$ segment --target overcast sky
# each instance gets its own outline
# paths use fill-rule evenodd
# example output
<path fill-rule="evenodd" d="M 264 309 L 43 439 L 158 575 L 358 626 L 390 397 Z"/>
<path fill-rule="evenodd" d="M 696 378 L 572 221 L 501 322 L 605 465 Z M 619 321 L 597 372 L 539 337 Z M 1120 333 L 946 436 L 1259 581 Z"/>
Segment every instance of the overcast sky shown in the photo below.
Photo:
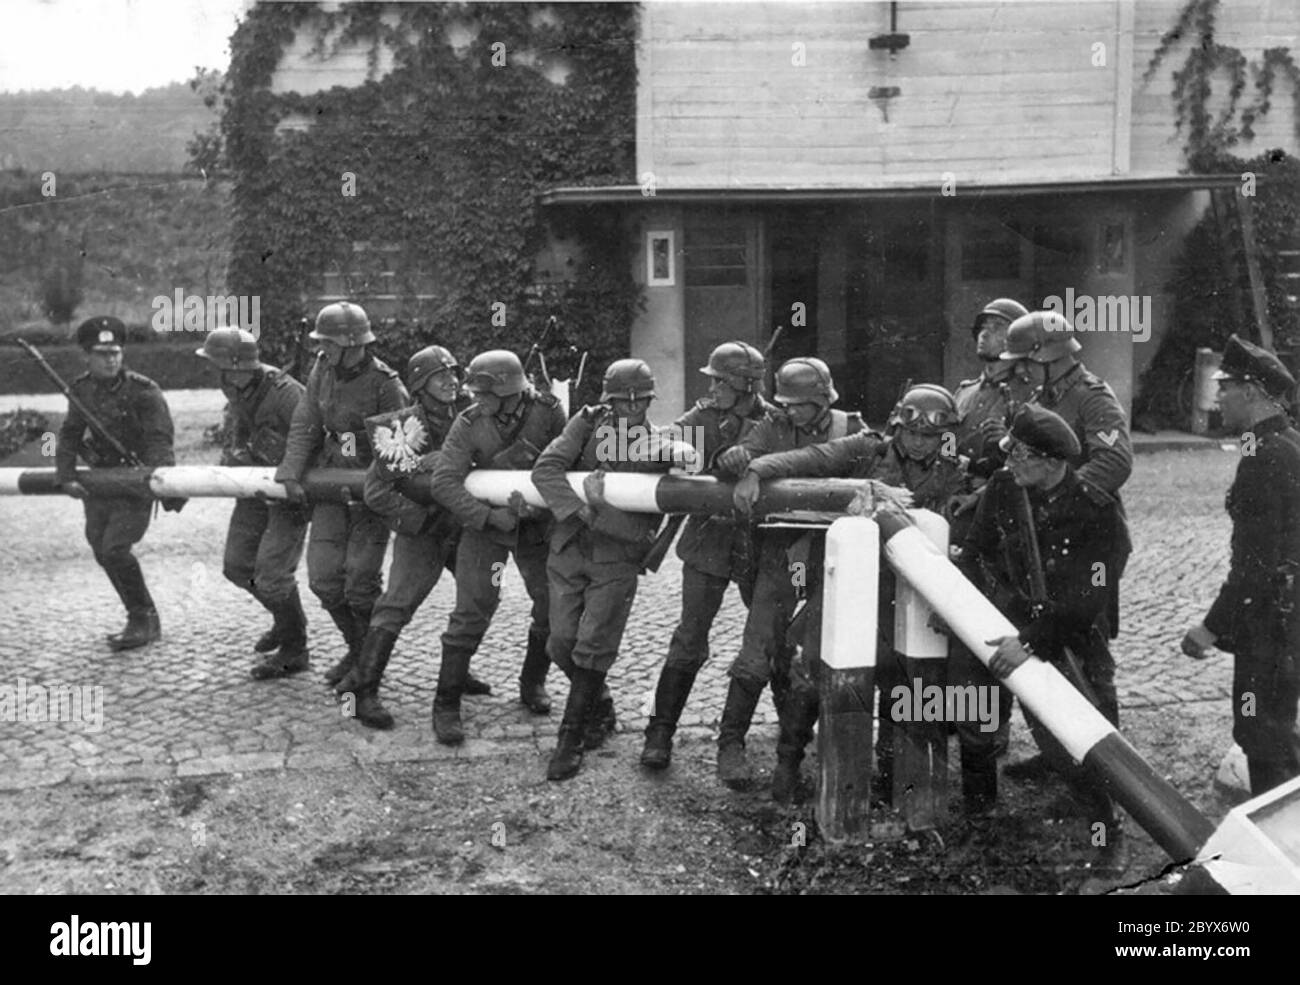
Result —
<path fill-rule="evenodd" d="M 139 93 L 145 89 L 191 78 L 196 66 L 225 70 L 229 62 L 228 41 L 237 19 L 253 0 L 4 0 L 0 33 L 0 91 L 60 88 L 77 85 L 106 91 Z"/>

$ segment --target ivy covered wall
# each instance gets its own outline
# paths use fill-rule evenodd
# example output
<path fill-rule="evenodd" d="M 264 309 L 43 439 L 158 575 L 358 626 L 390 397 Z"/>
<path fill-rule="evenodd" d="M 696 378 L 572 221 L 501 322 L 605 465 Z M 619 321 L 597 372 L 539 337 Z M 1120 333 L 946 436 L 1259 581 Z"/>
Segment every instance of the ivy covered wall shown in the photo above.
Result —
<path fill-rule="evenodd" d="M 221 95 L 223 107 L 217 159 L 233 179 L 234 241 L 228 282 L 231 292 L 261 296 L 263 339 L 272 356 L 290 361 L 301 318 L 312 315 L 327 272 L 342 272 L 341 292 L 364 304 L 377 294 L 398 294 L 379 352 L 397 362 L 431 340 L 449 346 L 462 358 L 497 344 L 524 354 L 553 314 L 559 322 L 559 341 L 589 350 L 589 367 L 626 353 L 628 328 L 642 298 L 631 276 L 631 244 L 616 213 L 593 210 L 571 216 L 546 216 L 536 204 L 536 193 L 553 186 L 628 183 L 634 180 L 636 7 L 631 4 L 350 4 L 328 11 L 315 4 L 269 3 L 253 7 L 232 38 L 232 65 Z M 313 39 L 313 55 L 325 63 L 341 45 L 369 45 L 370 78 L 362 84 L 306 94 L 272 90 L 285 51 L 306 33 Z M 548 241 L 548 221 L 570 224 L 550 232 L 580 238 L 580 260 L 557 275 L 534 261 Z M 391 54 L 392 70 L 379 77 L 380 53 Z"/>

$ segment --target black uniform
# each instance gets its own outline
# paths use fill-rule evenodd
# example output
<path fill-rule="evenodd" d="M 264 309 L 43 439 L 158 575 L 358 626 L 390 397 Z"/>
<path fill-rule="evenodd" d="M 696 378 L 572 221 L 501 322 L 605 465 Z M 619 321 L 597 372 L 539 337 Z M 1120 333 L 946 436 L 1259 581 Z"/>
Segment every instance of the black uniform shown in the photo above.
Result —
<path fill-rule="evenodd" d="M 1125 521 L 1117 500 L 1068 468 L 1062 481 L 1049 490 L 1028 489 L 1047 593 L 1044 602 L 1031 602 L 1025 533 L 1016 504 L 1021 493 L 1009 471 L 998 471 L 989 482 L 956 563 L 974 584 L 983 586 L 990 599 L 1019 629 L 1019 639 L 1079 687 L 1066 656 L 1066 649 L 1073 651 L 1084 678 L 1082 691 L 1092 690 L 1095 706 L 1113 724 L 1118 725 L 1118 701 L 1114 682 L 1115 664 L 1098 621 L 1110 601 L 1110 585 L 1121 574 L 1130 549 Z M 1042 724 L 1026 711 L 1025 717 L 1041 750 L 1070 777 L 1083 782 L 1066 752 Z M 983 763 L 966 762 L 968 750 L 963 748 L 963 770 L 985 777 L 984 795 L 995 795 L 997 775 L 991 734 Z M 1099 787 L 1084 786 L 1101 818 L 1111 817 L 1109 800 Z"/>
<path fill-rule="evenodd" d="M 1300 573 L 1300 434 L 1281 413 L 1256 424 L 1251 430 L 1255 442 L 1252 454 L 1243 454 L 1225 504 L 1233 523 L 1230 571 L 1204 623 L 1218 638 L 1216 646 L 1235 655 L 1233 685 L 1234 738 L 1246 754 L 1253 793 L 1257 795 L 1300 774 L 1300 736 L 1297 732 L 1297 706 L 1300 696 Z"/>

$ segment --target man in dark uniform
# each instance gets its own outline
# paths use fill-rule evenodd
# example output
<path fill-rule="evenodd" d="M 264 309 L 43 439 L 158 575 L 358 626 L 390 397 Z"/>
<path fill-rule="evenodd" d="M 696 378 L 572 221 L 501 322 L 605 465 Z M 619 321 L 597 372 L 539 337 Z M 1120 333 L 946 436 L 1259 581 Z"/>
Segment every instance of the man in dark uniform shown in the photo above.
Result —
<path fill-rule="evenodd" d="M 401 410 L 366 418 L 375 455 L 366 473 L 364 496 L 366 505 L 396 534 L 387 588 L 375 604 L 356 666 L 335 684 L 337 694 L 355 693 L 355 716 L 363 725 L 378 729 L 392 728 L 394 721 L 379 699 L 379 686 L 399 635 L 432 591 L 456 549 L 458 523 L 444 511 L 415 502 L 403 493 L 406 480 L 435 470 L 444 439 L 457 415 L 470 404 L 462 391 L 460 369 L 455 357 L 444 347 L 435 345 L 417 351 L 407 363 L 407 383 L 416 403 Z"/>
<path fill-rule="evenodd" d="M 750 601 L 753 584 L 751 532 L 746 525 L 738 525 L 731 516 L 691 516 L 686 522 L 676 550 L 683 563 L 681 617 L 670 641 L 668 654 L 656 687 L 654 711 L 647 726 L 641 764 L 649 769 L 665 769 L 670 765 L 673 735 L 697 674 L 709 657 L 709 633 L 730 582 L 735 580 L 746 607 Z M 682 435 L 702 435 L 701 453 L 706 467 L 713 469 L 717 456 L 740 441 L 755 424 L 774 408 L 760 395 L 767 364 L 761 352 L 749 344 L 736 341 L 716 346 L 702 372 L 710 377 L 709 396 L 700 400 L 673 424 Z"/>
<path fill-rule="evenodd" d="M 1300 734 L 1297 730 L 1297 706 L 1300 699 L 1300 513 L 1300 436 L 1285 413 L 1297 382 L 1275 355 L 1234 335 L 1228 340 L 1219 374 L 1219 402 L 1225 427 L 1242 435 L 1242 457 L 1225 504 L 1233 523 L 1230 572 L 1204 622 L 1189 629 L 1181 645 L 1185 654 L 1203 660 L 1212 646 L 1234 654 L 1233 696 L 1234 738 L 1246 755 L 1252 794 L 1259 795 L 1300 774 Z"/>
<path fill-rule="evenodd" d="M 551 607 L 548 654 L 569 679 L 570 687 L 556 747 L 548 765 L 547 780 L 563 781 L 581 769 L 586 732 L 612 712 L 612 700 L 605 686 L 605 678 L 616 658 L 637 590 L 639 573 L 662 519 L 659 515 L 630 513 L 608 506 L 603 495 L 603 473 L 665 471 L 673 462 L 638 450 L 654 444 L 659 432 L 647 423 L 647 411 L 655 393 L 655 380 L 648 364 L 636 358 L 613 361 L 605 372 L 601 404 L 582 408 L 538 457 L 531 478 L 554 516 L 547 566 Z M 584 482 L 585 503 L 569 486 L 566 471 L 592 471 Z"/>
<path fill-rule="evenodd" d="M 1029 313 L 1025 307 L 1012 299 L 1000 298 L 991 302 L 976 316 L 972 328 L 977 356 L 983 364 L 981 375 L 960 383 L 953 392 L 960 424 L 956 428 L 958 454 L 969 458 L 968 473 L 981 483 L 1003 463 L 998 443 L 1006 433 L 1008 413 L 1007 398 L 1021 402 L 1028 396 L 1027 389 L 1014 373 L 1015 363 L 1000 359 L 1006 348 L 1007 331 L 1012 322 Z"/>
<path fill-rule="evenodd" d="M 358 305 L 340 301 L 322 308 L 310 337 L 320 342 L 320 352 L 293 418 L 286 451 L 274 478 L 283 484 L 290 502 L 306 503 L 306 494 L 301 481 L 308 468 L 367 468 L 373 456 L 365 418 L 402 409 L 410 399 L 397 373 L 371 354 L 367 346 L 375 340 L 366 312 Z M 307 555 L 309 585 L 339 629 L 347 645 L 347 653 L 326 677 L 336 683 L 357 663 L 374 604 L 382 590 L 382 566 L 389 533 L 382 519 L 361 501 L 313 503 Z"/>
<path fill-rule="evenodd" d="M 91 498 L 75 475 L 78 455 L 92 468 L 122 466 L 130 463 L 96 433 L 77 407 L 71 404 L 58 436 L 56 451 L 56 474 L 63 492 L 84 502 L 86 538 L 128 613 L 124 631 L 107 636 L 110 649 L 123 650 L 145 646 L 161 637 L 159 616 L 131 546 L 141 540 L 150 524 L 153 502 L 147 495 Z M 79 325 L 76 339 L 86 354 L 87 372 L 70 383 L 71 392 L 107 432 L 146 467 L 174 465 L 173 424 L 162 391 L 151 379 L 123 367 L 124 324 L 114 317 L 93 317 Z M 183 499 L 163 500 L 164 509 L 178 511 L 185 504 Z"/>
<path fill-rule="evenodd" d="M 745 738 L 764 686 L 771 682 L 778 715 L 788 693 L 791 650 L 786 641 L 788 629 L 813 562 L 816 534 L 805 530 L 760 527 L 755 539 L 758 569 L 740 650 L 729 671 L 730 681 L 720 726 L 717 767 L 721 782 L 734 789 L 745 789 L 753 783 L 752 771 L 745 755 Z M 754 457 L 825 443 L 865 429 L 858 413 L 830 409 L 839 400 L 829 369 L 821 359 L 802 357 L 786 361 L 776 373 L 775 400 L 782 407 L 765 415 L 739 443 L 718 456 L 719 470 L 729 475 L 742 476 Z"/>
<path fill-rule="evenodd" d="M 254 651 L 268 655 L 251 669 L 251 677 L 261 680 L 286 676 L 308 668 L 306 618 L 302 609 L 296 577 L 308 523 L 301 506 L 255 498 L 237 499 L 228 527 L 222 568 L 226 578 L 249 593 L 272 614 L 273 627 L 254 644 Z M 294 412 L 304 391 L 303 385 L 282 370 L 261 362 L 258 342 L 251 332 L 234 326 L 215 329 L 195 353 L 218 368 L 222 390 L 227 399 L 225 436 L 220 465 L 235 467 L 277 467 L 283 456 Z"/>
<path fill-rule="evenodd" d="M 1115 665 L 1098 622 L 1109 601 L 1110 583 L 1127 560 L 1129 544 L 1125 521 L 1116 498 L 1080 477 L 1070 463 L 1079 459 L 1080 447 L 1074 431 L 1062 417 L 1032 403 L 1018 410 L 1004 443 L 1008 466 L 993 475 L 982 497 L 973 524 L 955 560 L 962 573 L 977 586 L 991 586 L 985 593 L 1019 630 L 1017 636 L 993 641 L 997 647 L 988 668 L 1002 679 L 1032 655 L 1055 664 L 1112 724 L 1118 724 L 1118 705 L 1114 679 Z M 1114 806 L 1104 789 L 1075 766 L 1065 750 L 1038 720 L 1026 711 L 1025 718 L 1044 757 L 1069 779 L 1086 806 L 1087 819 L 1118 835 Z M 981 750 L 963 747 L 963 790 L 991 804 L 996 798 L 997 776 L 993 737 L 988 735 L 982 764 L 976 761 Z M 1031 588 L 1029 536 L 1036 536 L 1046 597 L 1037 601 Z M 1027 530 L 1023 498 L 1026 494 L 1034 531 Z"/>
<path fill-rule="evenodd" d="M 531 470 L 539 455 L 563 430 L 567 419 L 556 397 L 530 387 L 518 356 L 506 350 L 491 350 L 476 355 L 469 365 L 467 383 L 476 401 L 453 422 L 432 479 L 433 495 L 463 526 L 456 558 L 456 604 L 442 638 L 442 659 L 432 716 L 437 741 L 454 746 L 464 741 L 460 696 L 467 692 L 470 663 L 490 625 L 500 603 L 500 579 L 507 558 L 512 555 L 532 602 L 531 619 L 519 681 L 520 701 L 537 715 L 550 713 L 550 699 L 544 687 L 548 671 L 549 599 L 546 565 L 549 516 L 513 496 L 513 508 L 492 507 L 470 496 L 463 482 L 473 468 Z"/>
<path fill-rule="evenodd" d="M 938 385 L 924 384 L 908 389 L 890 416 L 891 437 L 865 430 L 819 445 L 762 456 L 751 461 L 735 492 L 736 508 L 747 514 L 757 498 L 760 481 L 791 477 L 839 477 L 868 478 L 891 487 L 909 490 L 914 506 L 947 516 L 951 500 L 966 489 L 967 479 L 956 459 L 943 454 L 943 440 L 957 424 L 957 409 L 951 393 Z M 820 537 L 808 565 L 808 602 L 801 616 L 800 654 L 791 679 L 791 695 L 780 712 L 781 724 L 773 782 L 773 798 L 788 803 L 797 787 L 798 771 L 818 715 L 817 677 L 820 660 L 824 543 Z M 893 724 L 887 710 L 893 685 L 906 679 L 901 656 L 895 651 L 893 609 L 895 583 L 891 575 L 882 570 L 879 597 L 880 658 L 877 663 L 876 681 L 879 692 L 877 761 L 885 796 L 892 782 Z"/>

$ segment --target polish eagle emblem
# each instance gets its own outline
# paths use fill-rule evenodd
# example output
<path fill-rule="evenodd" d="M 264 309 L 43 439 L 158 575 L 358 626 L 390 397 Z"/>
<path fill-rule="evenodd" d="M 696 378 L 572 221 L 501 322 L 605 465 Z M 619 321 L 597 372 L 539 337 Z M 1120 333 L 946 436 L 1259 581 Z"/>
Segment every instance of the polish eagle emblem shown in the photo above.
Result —
<path fill-rule="evenodd" d="M 429 435 L 422 421 L 415 414 L 404 417 L 393 417 L 388 424 L 376 423 L 373 432 L 373 443 L 376 454 L 392 471 L 406 473 L 415 472 L 420 464 L 421 454 L 428 442 Z"/>

